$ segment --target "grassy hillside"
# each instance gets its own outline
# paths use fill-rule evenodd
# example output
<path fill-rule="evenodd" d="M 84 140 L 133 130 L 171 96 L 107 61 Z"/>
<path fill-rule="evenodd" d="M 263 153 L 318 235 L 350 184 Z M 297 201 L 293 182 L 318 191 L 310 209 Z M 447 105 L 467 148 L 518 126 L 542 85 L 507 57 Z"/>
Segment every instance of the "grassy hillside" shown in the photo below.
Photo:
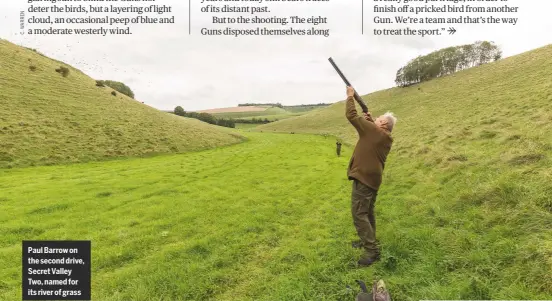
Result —
<path fill-rule="evenodd" d="M 472 131 L 491 131 L 524 130 L 533 135 L 543 132 L 544 128 L 549 128 L 550 108 L 552 104 L 552 81 L 550 80 L 552 72 L 552 45 L 493 63 L 469 69 L 444 78 L 440 78 L 418 85 L 405 88 L 394 88 L 363 96 L 374 116 L 390 111 L 398 116 L 399 122 L 394 135 L 401 138 L 401 145 L 405 146 L 418 145 L 417 141 L 422 139 L 421 143 L 436 141 L 468 128 Z M 344 116 L 344 100 L 326 108 L 293 118 L 260 126 L 259 130 L 287 132 L 291 131 L 321 134 L 328 133 L 339 137 L 350 143 L 356 143 L 356 133 Z M 543 130 L 532 130 L 533 123 Z M 528 122 L 531 117 L 533 122 Z"/>
<path fill-rule="evenodd" d="M 235 126 L 236 129 L 250 129 L 254 128 L 260 124 L 256 124 L 240 123 L 236 123 Z"/>
<path fill-rule="evenodd" d="M 392 238 L 384 236 L 381 240 L 401 240 L 401 248 L 384 250 L 400 261 L 392 278 L 403 288 L 419 298 L 427 297 L 447 286 L 451 291 L 463 286 L 466 292 L 453 295 L 454 299 L 476 298 L 481 299 L 504 296 L 514 299 L 523 299 L 530 295 L 552 298 L 552 45 L 408 88 L 394 88 L 364 96 L 375 116 L 390 110 L 397 114 L 399 119 L 394 133 L 395 142 L 387 164 L 380 195 L 378 213 L 384 215 L 380 223 L 382 231 L 393 230 Z M 257 127 L 255 130 L 310 133 L 335 135 L 352 145 L 356 142 L 356 132 L 344 117 L 344 101 L 317 112 Z"/>
<path fill-rule="evenodd" d="M 284 109 L 289 112 L 296 113 L 302 113 L 314 110 L 321 109 L 328 106 L 329 105 L 313 105 L 309 106 L 300 105 L 296 106 L 284 106 Z"/>
<path fill-rule="evenodd" d="M 95 80 L 72 67 L 46 57 L 36 52 L 13 44 L 4 40 L 0 41 L 0 168 L 98 160 L 112 157 L 149 155 L 159 153 L 182 152 L 197 150 L 240 142 L 242 137 L 226 129 L 209 125 L 195 120 L 164 113 L 118 93 L 115 97 L 111 93 L 113 89 L 106 87 L 97 87 Z M 71 71 L 66 78 L 54 70 L 64 65 Z"/>

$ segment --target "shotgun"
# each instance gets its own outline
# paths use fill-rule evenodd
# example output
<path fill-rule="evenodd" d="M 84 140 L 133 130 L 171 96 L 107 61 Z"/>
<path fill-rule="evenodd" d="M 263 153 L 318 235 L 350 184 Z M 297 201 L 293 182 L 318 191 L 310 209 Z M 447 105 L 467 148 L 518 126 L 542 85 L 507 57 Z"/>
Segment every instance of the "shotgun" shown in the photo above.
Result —
<path fill-rule="evenodd" d="M 331 57 L 330 56 L 329 61 L 335 70 L 339 75 L 346 85 L 352 87 L 352 86 L 348 80 L 346 78 L 341 71 L 337 66 Z M 368 109 L 366 105 L 362 99 L 359 95 L 355 89 L 354 95 L 354 99 L 358 102 L 361 107 L 363 112 L 366 113 L 368 113 Z"/>

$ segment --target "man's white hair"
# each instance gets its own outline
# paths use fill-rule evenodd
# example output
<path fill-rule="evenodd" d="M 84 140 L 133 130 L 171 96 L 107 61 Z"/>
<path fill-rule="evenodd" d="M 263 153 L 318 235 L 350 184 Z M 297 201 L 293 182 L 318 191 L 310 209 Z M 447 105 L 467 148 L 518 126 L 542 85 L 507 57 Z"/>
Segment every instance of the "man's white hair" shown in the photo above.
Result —
<path fill-rule="evenodd" d="M 387 118 L 389 123 L 388 124 L 389 131 L 392 131 L 397 121 L 397 119 L 392 112 L 386 112 L 383 116 Z"/>

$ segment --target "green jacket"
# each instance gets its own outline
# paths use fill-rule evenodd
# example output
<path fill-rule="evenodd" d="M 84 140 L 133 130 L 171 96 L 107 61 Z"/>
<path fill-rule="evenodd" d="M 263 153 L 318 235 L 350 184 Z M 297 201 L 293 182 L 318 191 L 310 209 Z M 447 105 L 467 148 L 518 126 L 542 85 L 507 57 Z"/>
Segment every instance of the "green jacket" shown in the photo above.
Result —
<path fill-rule="evenodd" d="M 375 190 L 379 189 L 381 182 L 386 159 L 390 151 L 393 141 L 391 134 L 387 131 L 378 127 L 374 122 L 371 117 L 367 121 L 363 115 L 359 115 L 355 107 L 354 97 L 348 97 L 346 101 L 346 116 L 350 123 L 354 126 L 358 133 L 359 138 L 349 163 L 347 174 L 349 180 L 355 179 Z"/>

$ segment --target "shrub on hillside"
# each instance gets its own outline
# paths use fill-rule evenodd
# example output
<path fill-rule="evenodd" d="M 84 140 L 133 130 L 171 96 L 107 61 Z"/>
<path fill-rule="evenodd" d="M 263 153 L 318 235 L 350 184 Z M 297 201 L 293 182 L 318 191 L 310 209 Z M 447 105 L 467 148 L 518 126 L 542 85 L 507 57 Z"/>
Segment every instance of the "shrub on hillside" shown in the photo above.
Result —
<path fill-rule="evenodd" d="M 35 71 L 37 69 L 36 66 L 32 65 L 30 65 L 29 68 L 31 71 Z"/>
<path fill-rule="evenodd" d="M 197 118 L 205 122 L 212 124 L 217 124 L 217 122 L 216 118 L 212 115 L 208 113 L 199 113 Z"/>
<path fill-rule="evenodd" d="M 186 112 L 185 111 L 181 106 L 177 106 L 174 110 L 174 114 L 180 116 L 185 116 Z"/>
<path fill-rule="evenodd" d="M 96 80 L 96 86 L 99 87 L 105 87 L 104 83 L 102 83 L 104 82 L 100 80 Z"/>
<path fill-rule="evenodd" d="M 69 75 L 70 71 L 67 67 L 62 66 L 59 68 L 54 70 L 57 72 L 61 74 L 62 74 L 63 77 L 67 77 Z"/>
<path fill-rule="evenodd" d="M 126 95 L 131 98 L 134 98 L 135 96 L 132 90 L 126 85 L 124 83 L 110 80 L 103 80 L 102 82 L 103 84 L 112 88 L 122 94 Z"/>
<path fill-rule="evenodd" d="M 113 92 L 112 90 L 111 95 L 116 96 L 117 94 L 114 90 Z"/>

